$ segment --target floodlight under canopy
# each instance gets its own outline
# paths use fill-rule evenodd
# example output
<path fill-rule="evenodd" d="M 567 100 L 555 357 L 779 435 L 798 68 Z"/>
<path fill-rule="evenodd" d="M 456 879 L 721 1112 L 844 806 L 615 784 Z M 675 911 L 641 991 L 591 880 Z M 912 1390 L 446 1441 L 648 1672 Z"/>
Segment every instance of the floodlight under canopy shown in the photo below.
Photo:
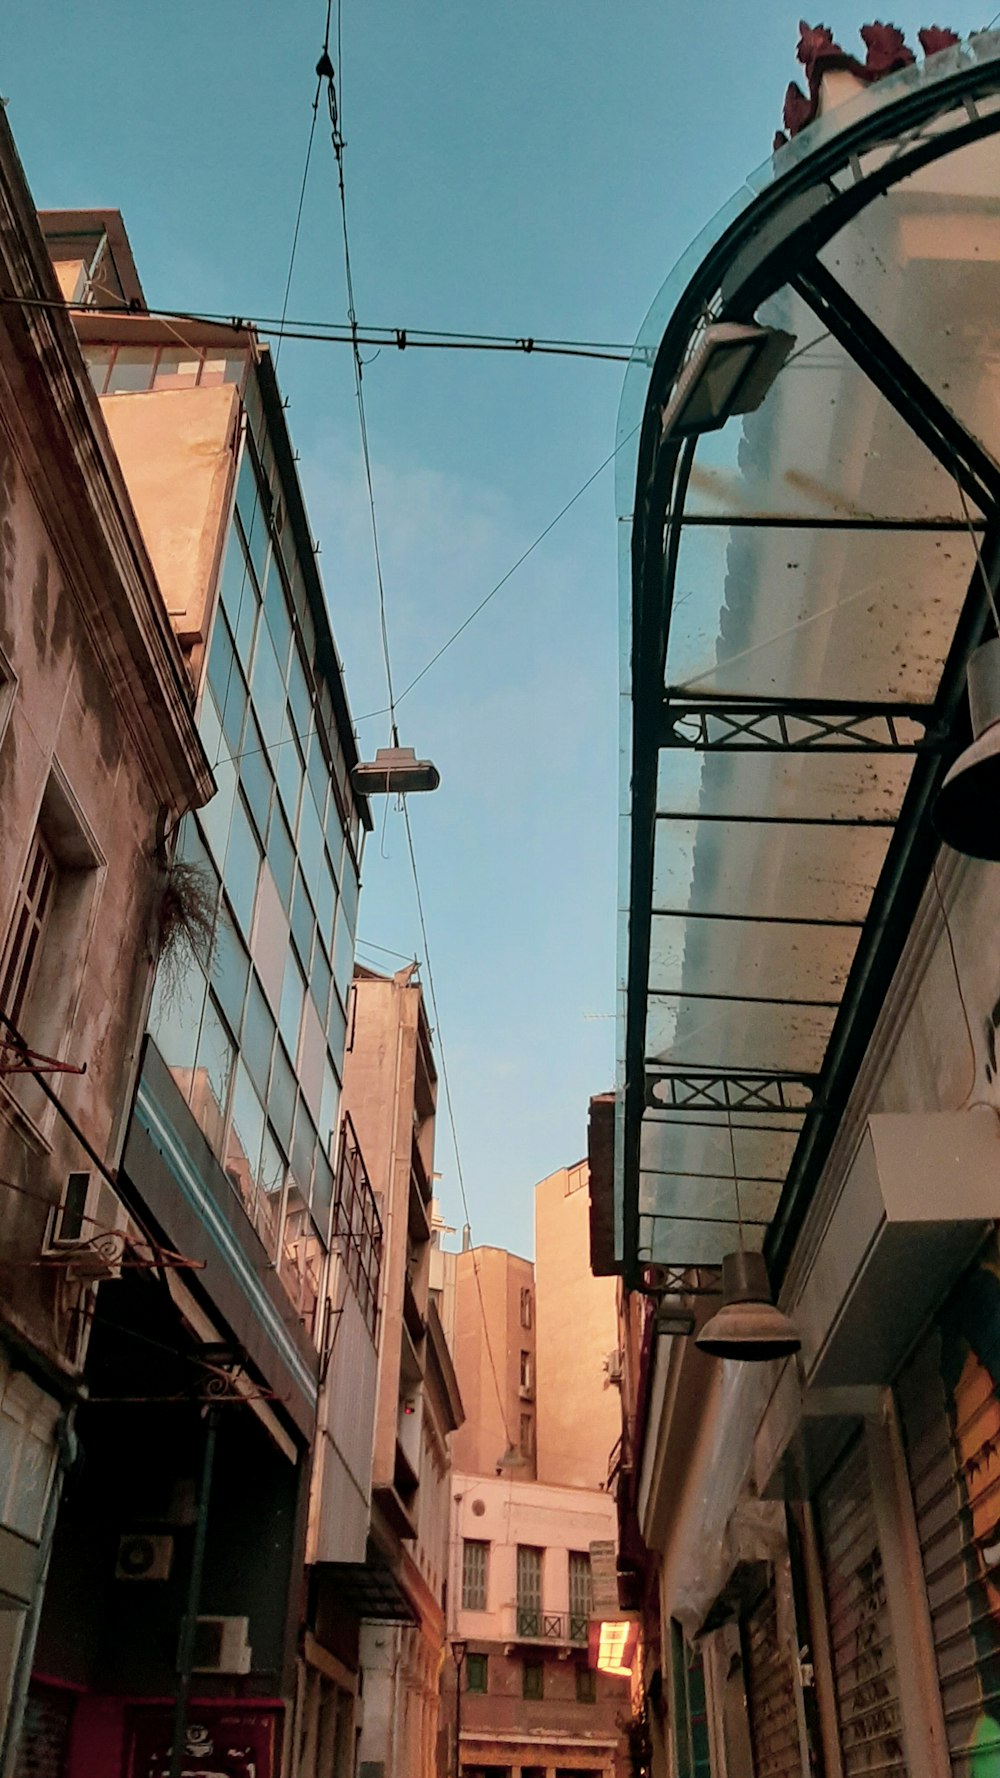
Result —
<path fill-rule="evenodd" d="M 664 440 L 690 437 L 722 427 L 731 415 L 750 412 L 760 406 L 795 343 L 795 336 L 786 331 L 752 324 L 718 323 L 705 327 L 662 412 L 662 436 Z"/>
<path fill-rule="evenodd" d="M 935 804 L 932 820 L 941 839 L 961 854 L 991 861 L 1000 861 L 1000 637 L 980 645 L 970 658 L 967 669 L 967 683 L 974 740 L 949 769 Z"/>
<path fill-rule="evenodd" d="M 432 791 L 438 788 L 441 774 L 430 760 L 417 760 L 414 749 L 397 747 L 378 749 L 374 761 L 359 763 L 352 768 L 351 777 L 352 787 L 360 794 L 368 795 L 403 794 Z"/>

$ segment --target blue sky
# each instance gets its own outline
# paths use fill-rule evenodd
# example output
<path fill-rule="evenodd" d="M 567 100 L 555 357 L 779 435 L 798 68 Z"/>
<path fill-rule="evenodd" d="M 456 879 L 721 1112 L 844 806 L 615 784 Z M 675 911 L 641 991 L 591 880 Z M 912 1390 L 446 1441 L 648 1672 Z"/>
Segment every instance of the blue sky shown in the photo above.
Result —
<path fill-rule="evenodd" d="M 788 79 L 796 77 L 797 4 L 748 9 L 744 0 L 496 0 L 344 0 L 341 96 L 357 311 L 370 324 L 629 342 L 676 257 L 769 150 Z M 531 1252 L 532 1184 L 585 1152 L 587 1098 L 613 1082 L 614 1024 L 618 622 L 612 470 L 607 470 L 400 709 L 401 740 L 439 764 L 441 791 L 410 804 L 474 1238 Z M 120 207 L 151 305 L 267 315 L 280 312 L 324 21 L 323 0 L 101 0 L 87 7 L 37 0 L 5 12 L 0 91 L 38 205 Z M 612 449 L 623 366 L 570 360 L 383 350 L 366 369 L 365 386 L 396 687 L 406 683 Z M 279 368 L 353 711 L 358 717 L 386 703 L 349 354 L 341 347 L 287 343 Z M 343 320 L 345 301 L 333 156 L 320 120 L 289 309 L 295 318 Z M 367 851 L 359 930 L 368 943 L 422 956 L 402 818 L 390 809 Z M 943 23 L 963 33 L 988 22 L 981 7 L 954 5 L 945 17 L 906 1 L 889 14 L 914 44 L 917 25 Z M 445 1119 L 437 1141 L 443 1210 L 453 1224 L 463 1219 Z M 840 4 L 822 15 L 848 48 L 871 13 Z M 359 725 L 368 752 L 387 739 L 383 718 Z"/>

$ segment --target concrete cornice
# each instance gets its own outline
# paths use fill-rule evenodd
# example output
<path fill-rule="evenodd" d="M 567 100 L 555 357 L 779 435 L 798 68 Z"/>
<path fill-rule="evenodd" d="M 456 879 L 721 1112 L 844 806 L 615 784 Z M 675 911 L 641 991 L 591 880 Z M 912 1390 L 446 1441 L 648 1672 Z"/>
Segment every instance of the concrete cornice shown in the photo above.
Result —
<path fill-rule="evenodd" d="M 204 804 L 214 792 L 214 781 L 194 724 L 194 696 L 114 450 L 110 442 L 68 315 L 61 309 L 20 307 L 17 298 L 61 299 L 10 130 L 0 110 L 0 401 L 7 428 L 65 574 L 67 591 L 77 602 L 159 799 L 176 811 Z"/>

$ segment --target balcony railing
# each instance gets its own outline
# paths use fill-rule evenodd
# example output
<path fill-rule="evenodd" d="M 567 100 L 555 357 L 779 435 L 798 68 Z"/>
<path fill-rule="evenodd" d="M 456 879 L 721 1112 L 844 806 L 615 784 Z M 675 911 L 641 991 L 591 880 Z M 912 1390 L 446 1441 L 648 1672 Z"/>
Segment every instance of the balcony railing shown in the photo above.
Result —
<path fill-rule="evenodd" d="M 333 1240 L 340 1245 L 347 1274 L 357 1296 L 373 1339 L 376 1338 L 383 1236 L 380 1214 L 351 1118 L 345 1113 L 342 1129 L 333 1213 Z"/>
<path fill-rule="evenodd" d="M 572 1612 L 555 1612 L 519 1605 L 514 1612 L 516 1637 L 520 1640 L 565 1645 L 585 1645 L 588 1639 L 589 1619 L 588 1614 Z"/>

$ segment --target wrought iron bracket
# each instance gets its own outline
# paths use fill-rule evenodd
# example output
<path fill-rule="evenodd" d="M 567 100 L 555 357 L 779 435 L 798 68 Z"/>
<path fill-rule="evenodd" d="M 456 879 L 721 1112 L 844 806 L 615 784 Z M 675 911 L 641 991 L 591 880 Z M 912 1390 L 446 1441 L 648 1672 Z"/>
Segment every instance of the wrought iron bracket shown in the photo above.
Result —
<path fill-rule="evenodd" d="M 927 728 L 929 711 L 921 706 L 861 704 L 832 701 L 764 700 L 668 696 L 663 703 L 660 747 L 701 751 L 744 751 L 906 753 L 942 750 L 947 738 Z"/>
<path fill-rule="evenodd" d="M 38 1259 L 24 1262 L 30 1266 L 54 1269 L 77 1270 L 81 1276 L 98 1278 L 103 1270 L 189 1270 L 204 1269 L 206 1262 L 185 1255 L 147 1240 L 136 1241 L 128 1237 L 124 1231 L 108 1229 L 85 1239 L 62 1243 L 45 1251 Z"/>
<path fill-rule="evenodd" d="M 811 1074 L 685 1069 L 646 1074 L 646 1108 L 653 1111 L 688 1113 L 709 1111 L 726 1114 L 735 1112 L 759 1114 L 816 1112 L 820 1107 L 815 1097 L 817 1077 Z"/>
<path fill-rule="evenodd" d="M 678 1265 L 646 1261 L 642 1265 L 639 1293 L 650 1296 L 658 1301 L 665 1297 L 715 1296 L 721 1294 L 721 1267 L 712 1265 Z"/>
<path fill-rule="evenodd" d="M 84 1075 L 87 1070 L 87 1064 L 78 1065 L 63 1061 L 36 1050 L 10 1036 L 0 1036 L 0 1077 L 21 1074 L 63 1074 Z"/>

